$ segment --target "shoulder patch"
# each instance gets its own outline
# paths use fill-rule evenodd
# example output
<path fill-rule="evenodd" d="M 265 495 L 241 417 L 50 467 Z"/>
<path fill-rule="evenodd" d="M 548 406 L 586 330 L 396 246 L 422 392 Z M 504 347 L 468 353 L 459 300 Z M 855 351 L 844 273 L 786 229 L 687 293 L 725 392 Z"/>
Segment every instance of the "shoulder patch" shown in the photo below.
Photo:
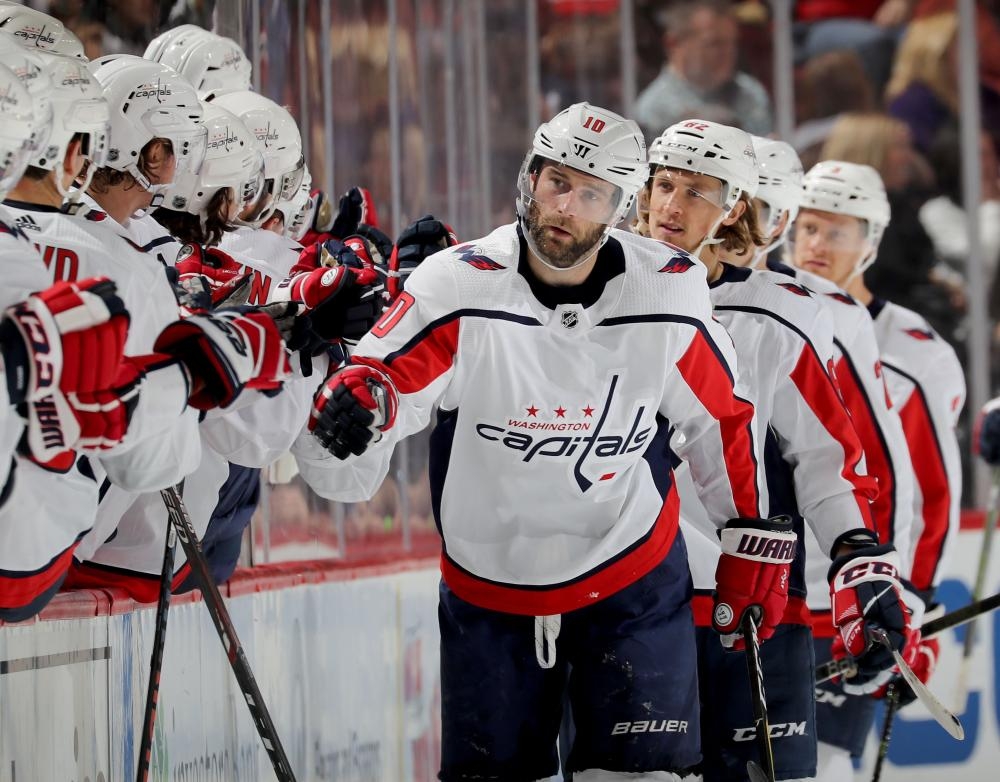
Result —
<path fill-rule="evenodd" d="M 85 219 L 94 222 L 101 222 L 107 219 L 107 214 L 101 210 L 95 209 L 89 209 L 84 215 Z"/>
<path fill-rule="evenodd" d="M 803 286 L 795 283 L 787 282 L 783 282 L 781 283 L 777 283 L 778 287 L 783 288 L 796 295 L 803 297 L 811 297 L 811 292 Z"/>
<path fill-rule="evenodd" d="M 935 339 L 936 335 L 932 331 L 925 329 L 914 328 L 910 329 L 904 329 L 904 333 L 917 340 L 924 341 L 930 341 Z"/>
<path fill-rule="evenodd" d="M 844 304 L 852 306 L 857 306 L 858 302 L 850 296 L 844 293 L 838 292 L 825 293 L 829 297 Z"/>
<path fill-rule="evenodd" d="M 453 248 L 458 255 L 458 259 L 463 262 L 468 264 L 474 268 L 485 271 L 498 270 L 505 268 L 500 264 L 484 255 L 477 253 L 475 245 L 471 244 L 466 244 Z"/>
<path fill-rule="evenodd" d="M 12 226 L 0 220 L 0 234 L 4 234 L 11 235 L 19 239 L 27 240 L 27 238 L 23 231 L 17 226 Z"/>
<path fill-rule="evenodd" d="M 658 272 L 663 273 L 683 273 L 694 267 L 694 262 L 689 256 L 678 254 L 671 258 Z"/>

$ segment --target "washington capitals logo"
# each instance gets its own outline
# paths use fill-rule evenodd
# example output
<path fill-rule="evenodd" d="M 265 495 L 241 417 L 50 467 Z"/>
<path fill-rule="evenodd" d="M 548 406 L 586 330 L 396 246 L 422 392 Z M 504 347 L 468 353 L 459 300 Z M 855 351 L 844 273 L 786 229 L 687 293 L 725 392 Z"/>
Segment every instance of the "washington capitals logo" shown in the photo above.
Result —
<path fill-rule="evenodd" d="M 218 133 L 208 141 L 207 148 L 213 150 L 222 149 L 226 152 L 230 151 L 232 145 L 239 142 L 239 138 L 233 134 L 227 124 L 224 131 Z"/>
<path fill-rule="evenodd" d="M 658 271 L 662 273 L 683 273 L 689 270 L 695 265 L 693 260 L 689 256 L 677 254 L 673 257 Z"/>
<path fill-rule="evenodd" d="M 806 297 L 810 297 L 811 293 L 807 289 L 800 285 L 793 283 L 778 283 L 778 286 L 783 288 L 799 296 Z"/>
<path fill-rule="evenodd" d="M 856 305 L 857 303 L 852 297 L 845 293 L 834 292 L 832 293 L 827 293 L 826 295 L 844 304 L 851 305 Z"/>
<path fill-rule="evenodd" d="M 504 269 L 501 265 L 489 258 L 476 252 L 476 247 L 472 244 L 465 244 L 455 248 L 459 259 L 477 269 L 485 271 L 498 270 Z"/>
<path fill-rule="evenodd" d="M 932 331 L 924 329 L 912 328 L 914 329 L 905 329 L 903 332 L 915 339 L 922 341 L 929 341 L 935 339 L 935 335 Z"/>
<path fill-rule="evenodd" d="M 139 87 L 131 94 L 134 98 L 145 97 L 154 97 L 158 103 L 163 103 L 163 97 L 172 95 L 172 91 L 169 86 L 163 84 L 161 79 L 158 78 L 155 84 L 146 84 Z"/>
<path fill-rule="evenodd" d="M 277 142 L 279 138 L 277 131 L 272 129 L 269 121 L 264 129 L 258 128 L 254 131 L 257 138 L 260 142 L 264 144 L 265 148 L 269 149 L 273 143 Z"/>

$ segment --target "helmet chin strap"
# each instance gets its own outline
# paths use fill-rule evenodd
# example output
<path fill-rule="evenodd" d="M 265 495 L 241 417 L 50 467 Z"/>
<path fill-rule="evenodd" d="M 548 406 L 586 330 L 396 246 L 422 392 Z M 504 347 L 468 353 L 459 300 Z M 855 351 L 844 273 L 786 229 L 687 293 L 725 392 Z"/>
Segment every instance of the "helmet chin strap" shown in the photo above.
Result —
<path fill-rule="evenodd" d="M 715 233 L 719 228 L 724 220 L 732 213 L 732 209 L 723 212 L 713 224 L 705 236 L 691 254 L 702 261 L 701 253 L 705 247 L 721 244 L 722 239 L 715 237 Z"/>

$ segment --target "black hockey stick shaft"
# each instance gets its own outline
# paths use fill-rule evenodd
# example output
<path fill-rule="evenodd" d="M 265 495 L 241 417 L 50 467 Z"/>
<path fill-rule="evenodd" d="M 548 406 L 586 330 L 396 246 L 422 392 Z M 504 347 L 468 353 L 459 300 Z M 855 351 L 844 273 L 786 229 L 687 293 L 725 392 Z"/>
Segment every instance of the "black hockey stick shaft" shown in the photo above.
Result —
<path fill-rule="evenodd" d="M 923 638 L 930 638 L 950 629 L 969 623 L 983 614 L 996 610 L 1000 607 L 1000 592 L 948 613 L 936 619 L 924 623 L 921 627 L 921 634 Z M 835 677 L 852 671 L 854 667 L 853 661 L 848 658 L 833 660 L 817 666 L 816 673 L 816 684 L 824 683 Z"/>
<path fill-rule="evenodd" d="M 741 627 L 745 648 L 745 652 L 755 729 L 755 737 L 763 766 L 763 779 L 774 782 L 775 778 L 774 763 L 763 678 L 763 670 L 760 658 L 760 648 L 756 622 L 752 611 L 746 611 L 742 619 Z M 761 778 L 760 770 L 750 761 L 747 770 L 752 779 Z"/>
<path fill-rule="evenodd" d="M 169 524 L 166 537 L 157 604 L 153 645 L 150 660 L 150 669 L 139 752 L 137 774 L 137 782 L 145 782 L 148 778 L 158 702 L 159 686 L 165 642 L 175 555 L 176 535 L 173 526 Z"/>
<path fill-rule="evenodd" d="M 886 698 L 886 710 L 875 765 L 873 771 L 872 782 L 879 782 L 891 739 L 893 725 L 900 703 L 899 691 L 896 682 L 891 682 L 887 685 Z"/>
<path fill-rule="evenodd" d="M 277 779 L 281 782 L 297 782 L 295 778 L 277 732 L 233 624 L 229 613 L 210 571 L 195 530 L 181 496 L 173 487 L 161 491 L 161 495 L 167 507 L 169 516 L 202 594 L 205 604 L 214 623 L 261 740 L 269 756 Z"/>

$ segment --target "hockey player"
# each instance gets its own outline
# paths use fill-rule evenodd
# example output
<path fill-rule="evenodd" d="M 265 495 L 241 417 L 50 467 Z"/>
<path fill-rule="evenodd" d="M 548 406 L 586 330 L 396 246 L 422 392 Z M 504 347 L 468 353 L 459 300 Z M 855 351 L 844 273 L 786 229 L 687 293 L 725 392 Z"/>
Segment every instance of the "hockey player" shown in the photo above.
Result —
<path fill-rule="evenodd" d="M 144 373 L 142 391 L 130 422 L 131 447 L 71 473 L 58 484 L 66 492 L 79 482 L 81 495 L 74 499 L 63 498 L 59 511 L 74 517 L 58 528 L 73 529 L 71 540 L 74 546 L 82 533 L 90 529 L 74 553 L 83 557 L 91 539 L 102 542 L 114 531 L 126 503 L 114 504 L 136 491 L 155 489 L 177 482 L 198 464 L 197 409 L 231 402 L 247 384 L 276 389 L 284 372 L 282 343 L 273 322 L 256 315 L 227 315 L 228 325 L 215 325 L 211 319 L 195 318 L 178 325 L 176 300 L 163 268 L 124 239 L 104 212 L 82 210 L 69 185 L 84 171 L 105 170 L 105 149 L 113 149 L 120 166 L 131 165 L 132 153 L 147 145 L 140 140 L 135 151 L 128 146 L 136 136 L 109 133 L 109 110 L 102 91 L 81 62 L 51 55 L 41 55 L 55 76 L 51 92 L 54 120 L 45 158 L 37 158 L 5 202 L 40 251 L 54 278 L 72 280 L 103 273 L 113 278 L 133 315 L 126 353 L 143 358 L 137 369 Z M 133 86 L 135 97 L 114 121 L 119 128 L 133 118 L 137 126 L 149 121 L 163 127 L 170 117 L 170 104 L 155 93 L 159 88 L 140 77 Z M 113 186 L 131 192 L 115 202 L 117 208 L 140 192 L 148 203 L 151 194 L 127 178 Z M 87 507 L 92 491 L 94 504 L 106 470 L 108 483 L 96 524 Z M 163 157 L 163 166 L 173 169 L 171 156 Z M 144 108 L 154 113 L 138 120 Z M 76 214 L 65 213 L 67 201 Z"/>
<path fill-rule="evenodd" d="M 704 503 L 726 540 L 768 540 L 775 555 L 752 560 L 734 552 L 720 568 L 719 600 L 739 615 L 751 604 L 763 607 L 763 630 L 774 626 L 784 606 L 792 531 L 758 518 L 761 496 L 752 408 L 733 381 L 731 343 L 711 315 L 703 268 L 662 245 L 613 229 L 628 212 L 647 175 L 645 146 L 638 126 L 608 111 L 581 102 L 539 127 L 519 175 L 518 222 L 432 256 L 412 273 L 403 292 L 357 349 L 349 365 L 333 373 L 315 401 L 311 427 L 318 443 L 343 460 L 341 498 L 375 492 L 397 441 L 426 427 L 436 405 L 440 411 L 432 438 L 430 471 L 434 509 L 444 544 L 439 616 L 442 636 L 442 779 L 541 779 L 557 771 L 556 741 L 564 692 L 568 692 L 578 734 L 567 763 L 578 781 L 615 779 L 674 780 L 700 761 L 695 650 L 685 546 L 677 531 L 678 504 L 666 447 L 671 428 L 683 433 L 676 450 L 691 466 Z M 319 452 L 311 465 L 300 457 L 304 474 L 323 465 Z M 736 620 L 719 628 L 733 634 Z"/>
<path fill-rule="evenodd" d="M 211 412 L 197 427 L 202 444 L 200 465 L 185 480 L 184 495 L 215 579 L 226 580 L 237 564 L 243 532 L 259 500 L 259 470 L 286 451 L 307 420 L 310 401 L 326 365 L 310 380 L 297 373 L 287 380 L 281 396 L 241 401 L 237 409 Z M 275 299 L 283 280 L 269 276 L 267 265 L 245 255 L 234 258 L 215 247 L 244 206 L 255 201 L 262 184 L 262 160 L 253 134 L 236 116 L 214 103 L 203 103 L 208 150 L 200 171 L 180 174 L 164 193 L 164 205 L 152 214 L 171 234 L 185 243 L 177 267 L 182 283 L 206 273 L 216 282 L 229 273 L 235 278 L 251 270 L 271 301 Z M 82 567 L 96 584 L 112 568 L 116 583 L 137 600 L 151 601 L 157 594 L 167 525 L 166 511 L 158 495 L 146 495 L 131 504 L 116 536 L 92 553 Z M 295 298 L 307 305 L 319 329 L 319 317 L 362 333 L 370 327 L 379 308 L 372 306 L 362 325 L 346 324 L 351 290 L 375 281 L 375 273 L 344 266 L 337 270 L 325 269 L 294 286 Z M 175 589 L 181 592 L 193 586 L 183 557 L 175 560 Z"/>
<path fill-rule="evenodd" d="M 886 560 L 886 552 L 876 550 L 869 505 L 877 490 L 873 482 L 859 471 L 863 451 L 827 370 L 833 351 L 831 318 L 808 290 L 775 273 L 738 268 L 721 261 L 724 252 L 748 256 L 762 243 L 752 200 L 759 178 L 751 136 L 734 128 L 695 118 L 673 125 L 651 144 L 650 178 L 639 197 L 639 228 L 694 255 L 706 265 L 715 315 L 733 338 L 740 373 L 756 402 L 772 515 L 790 515 L 800 535 L 805 517 L 821 542 L 824 562 L 834 559 L 830 586 L 839 602 L 857 601 L 856 588 L 840 575 L 860 563 Z M 702 636 L 699 653 L 705 781 L 744 778 L 747 760 L 758 760 L 745 660 L 723 652 L 708 638 L 713 621 L 710 596 L 721 553 L 714 530 L 693 492 L 685 492 L 681 482 L 681 508 L 696 589 L 695 614 Z M 771 723 L 802 726 L 777 740 L 774 755 L 776 779 L 810 778 L 816 771 L 812 639 L 805 605 L 804 552 L 798 551 L 791 575 L 789 602 L 779 629 L 761 649 Z M 864 619 L 881 624 L 903 617 L 897 605 L 895 615 L 872 614 Z"/>
<path fill-rule="evenodd" d="M 874 296 L 865 286 L 862 273 L 874 262 L 879 241 L 890 218 L 889 206 L 881 179 L 872 167 L 839 161 L 822 161 L 805 175 L 803 203 L 794 228 L 793 260 L 796 266 L 812 271 L 842 287 L 866 306 L 873 319 L 888 394 L 902 421 L 915 476 L 912 534 L 907 548 L 900 547 L 903 574 L 908 576 L 907 603 L 913 617 L 904 655 L 924 681 L 931 675 L 937 652 L 937 641 L 920 639 L 919 630 L 925 607 L 931 604 L 947 548 L 957 528 L 961 481 L 960 460 L 954 428 L 965 397 L 964 377 L 954 351 L 917 314 Z M 862 752 L 865 722 L 870 726 L 872 717 L 871 699 L 847 699 L 850 705 L 834 708 L 825 697 L 818 704 L 819 739 L 842 750 L 841 772 L 848 767 L 847 752 L 856 757 Z M 863 665 L 857 677 L 845 681 L 844 692 L 854 695 L 877 692 L 891 675 L 891 669 L 866 671 Z M 846 649 L 835 640 L 831 654 L 842 657 Z M 836 695 L 838 688 L 833 684 L 823 689 Z M 847 642 L 846 654 L 857 655 Z"/>

